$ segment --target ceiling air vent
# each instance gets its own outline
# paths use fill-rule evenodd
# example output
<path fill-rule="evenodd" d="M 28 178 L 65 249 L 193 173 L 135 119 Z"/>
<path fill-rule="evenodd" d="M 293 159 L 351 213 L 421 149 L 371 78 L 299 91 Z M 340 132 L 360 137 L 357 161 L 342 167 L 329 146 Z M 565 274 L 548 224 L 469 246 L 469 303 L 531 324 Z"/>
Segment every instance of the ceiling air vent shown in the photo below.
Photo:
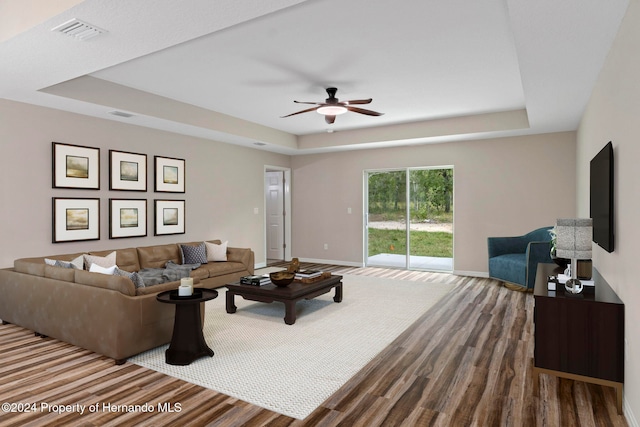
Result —
<path fill-rule="evenodd" d="M 75 38 L 79 40 L 84 41 L 107 32 L 97 27 L 74 18 L 62 24 L 51 29 L 51 31 L 59 32 Z"/>
<path fill-rule="evenodd" d="M 109 114 L 121 117 L 126 118 L 134 117 L 134 114 L 132 114 L 116 110 L 112 111 L 110 111 Z"/>

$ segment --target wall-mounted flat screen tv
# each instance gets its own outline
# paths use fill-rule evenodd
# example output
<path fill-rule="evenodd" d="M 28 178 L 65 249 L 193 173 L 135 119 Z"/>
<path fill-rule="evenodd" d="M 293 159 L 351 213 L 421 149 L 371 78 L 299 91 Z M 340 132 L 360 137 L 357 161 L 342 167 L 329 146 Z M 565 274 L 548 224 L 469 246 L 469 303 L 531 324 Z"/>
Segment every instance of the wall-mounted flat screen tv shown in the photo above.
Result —
<path fill-rule="evenodd" d="M 614 246 L 614 162 L 612 141 L 610 142 L 590 161 L 590 215 L 593 221 L 593 241 L 608 252 L 613 252 Z"/>

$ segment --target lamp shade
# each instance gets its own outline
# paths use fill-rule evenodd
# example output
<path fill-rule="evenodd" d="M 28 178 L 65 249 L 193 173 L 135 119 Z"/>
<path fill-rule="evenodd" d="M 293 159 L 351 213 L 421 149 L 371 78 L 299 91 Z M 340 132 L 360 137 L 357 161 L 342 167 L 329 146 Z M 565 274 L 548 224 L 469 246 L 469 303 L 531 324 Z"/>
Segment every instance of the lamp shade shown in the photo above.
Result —
<path fill-rule="evenodd" d="M 592 219 L 588 218 L 581 218 L 577 219 L 557 219 L 556 226 L 556 256 L 560 258 L 577 259 L 591 259 L 592 255 Z"/>

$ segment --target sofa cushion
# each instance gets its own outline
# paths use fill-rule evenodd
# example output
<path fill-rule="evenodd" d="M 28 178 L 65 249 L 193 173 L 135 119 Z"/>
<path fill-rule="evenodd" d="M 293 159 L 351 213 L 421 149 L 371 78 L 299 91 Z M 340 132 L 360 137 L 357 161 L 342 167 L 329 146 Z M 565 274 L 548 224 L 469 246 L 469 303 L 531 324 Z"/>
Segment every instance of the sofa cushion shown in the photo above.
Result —
<path fill-rule="evenodd" d="M 205 241 L 195 246 L 183 244 L 180 245 L 182 256 L 182 264 L 207 264 L 207 250 L 205 246 Z"/>
<path fill-rule="evenodd" d="M 23 259 L 18 259 L 14 261 L 14 268 L 16 272 L 33 275 L 35 276 L 44 277 L 45 273 L 45 268 L 46 264 L 42 258 L 27 258 Z"/>
<path fill-rule="evenodd" d="M 227 261 L 227 250 L 228 240 L 223 243 L 218 244 L 207 242 L 205 242 L 206 248 L 206 255 L 208 260 L 216 262 L 221 261 Z"/>
<path fill-rule="evenodd" d="M 221 262 L 219 263 L 210 263 L 202 266 L 201 269 L 206 269 L 209 273 L 209 277 L 215 277 L 242 271 L 246 271 L 246 267 L 242 263 L 232 262 Z"/>
<path fill-rule="evenodd" d="M 101 267 L 108 268 L 116 265 L 116 251 L 112 251 L 112 252 L 105 256 L 101 256 L 90 254 L 84 255 L 85 265 L 85 270 L 90 270 L 92 264 L 96 264 Z"/>
<path fill-rule="evenodd" d="M 206 267 L 210 264 L 204 264 L 204 265 L 198 268 L 191 271 L 190 276 L 190 277 L 197 278 L 201 280 L 207 279 L 209 276 L 209 269 Z"/>
<path fill-rule="evenodd" d="M 86 285 L 118 291 L 125 295 L 130 296 L 136 295 L 135 287 L 132 281 L 126 277 L 94 273 L 83 270 L 75 270 L 75 283 Z"/>
<path fill-rule="evenodd" d="M 127 248 L 125 249 L 119 249 L 115 250 L 116 254 L 116 260 L 115 265 L 118 265 L 118 268 L 130 272 L 138 271 L 141 269 L 140 264 L 138 258 L 138 253 L 136 248 Z M 104 257 L 110 254 L 114 250 L 106 250 L 102 251 L 90 252 L 91 256 L 92 255 Z"/>
<path fill-rule="evenodd" d="M 44 277 L 69 282 L 74 282 L 75 276 L 75 268 L 69 267 L 65 267 L 45 265 L 44 272 Z M 62 260 L 57 262 L 63 262 Z"/>
<path fill-rule="evenodd" d="M 164 268 L 168 261 L 172 261 L 177 264 L 181 264 L 181 257 L 179 247 L 177 244 L 168 244 L 164 245 L 160 245 L 145 247 L 137 247 L 138 257 L 141 269 L 152 268 Z"/>

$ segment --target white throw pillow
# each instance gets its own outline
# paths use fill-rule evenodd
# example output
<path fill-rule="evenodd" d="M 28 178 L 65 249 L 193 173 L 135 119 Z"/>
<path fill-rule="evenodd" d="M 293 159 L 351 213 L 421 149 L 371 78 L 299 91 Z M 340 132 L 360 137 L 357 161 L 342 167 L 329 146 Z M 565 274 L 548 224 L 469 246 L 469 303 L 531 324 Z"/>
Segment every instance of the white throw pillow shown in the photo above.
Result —
<path fill-rule="evenodd" d="M 93 264 L 96 264 L 102 267 L 108 268 L 116 265 L 116 251 L 114 251 L 107 256 L 103 257 L 92 255 L 84 255 L 84 259 L 86 267 L 90 271 L 90 269 Z"/>
<path fill-rule="evenodd" d="M 206 249 L 207 255 L 207 260 L 216 262 L 217 261 L 227 261 L 227 249 L 228 241 L 218 244 L 207 242 L 205 242 Z"/>
<path fill-rule="evenodd" d="M 100 273 L 102 274 L 113 275 L 117 267 L 116 265 L 106 268 L 101 266 L 96 263 L 92 263 L 90 268 L 89 271 L 92 272 Z"/>

